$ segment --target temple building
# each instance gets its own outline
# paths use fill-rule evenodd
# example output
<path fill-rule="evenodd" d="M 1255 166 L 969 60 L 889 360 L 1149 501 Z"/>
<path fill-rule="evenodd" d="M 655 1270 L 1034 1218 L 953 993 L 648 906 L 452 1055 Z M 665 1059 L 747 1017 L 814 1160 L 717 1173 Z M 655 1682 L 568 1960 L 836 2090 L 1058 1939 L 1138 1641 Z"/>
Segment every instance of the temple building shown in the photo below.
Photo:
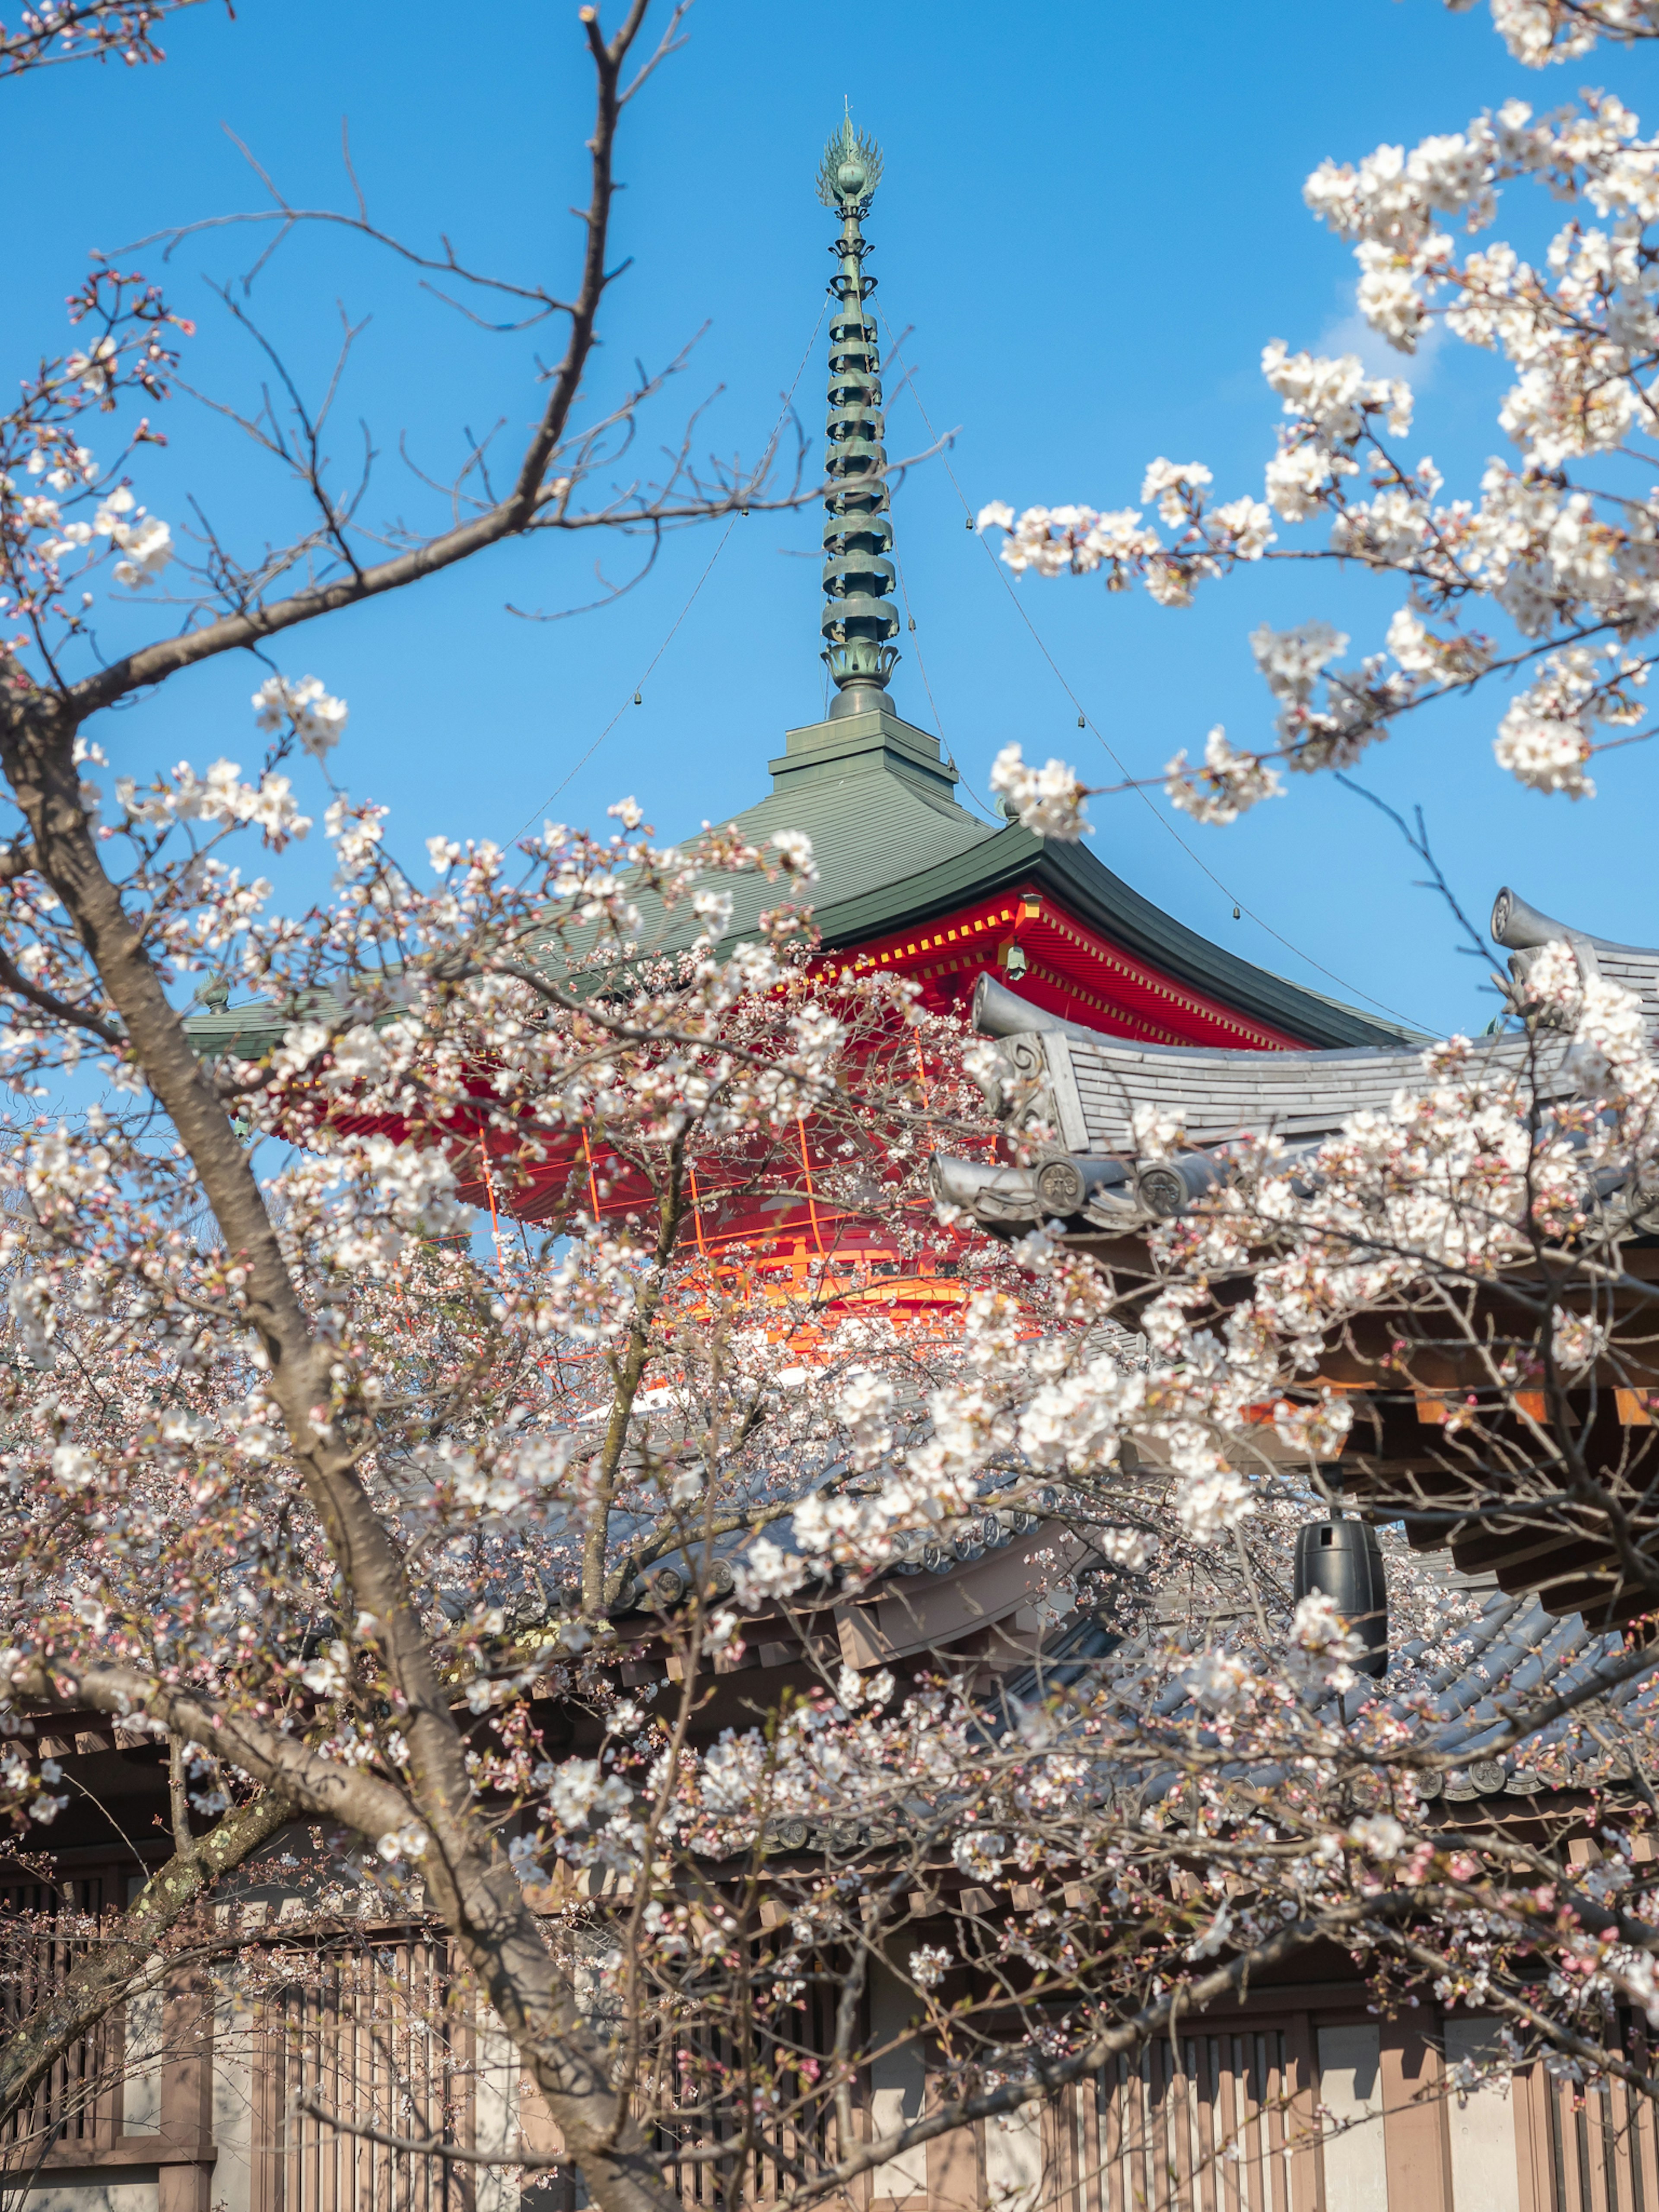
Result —
<path fill-rule="evenodd" d="M 830 293 L 821 653 L 835 692 L 825 719 L 790 729 L 769 767 L 772 789 L 725 824 L 764 854 L 781 832 L 809 836 L 818 878 L 811 897 L 824 965 L 896 973 L 919 986 L 927 1009 L 967 1018 L 992 980 L 1006 984 L 1036 1019 L 1072 1021 L 1133 1046 L 1297 1055 L 1311 1048 L 1403 1048 L 1412 1034 L 1253 965 L 1167 915 L 1081 844 L 1047 841 L 1012 819 L 994 828 L 959 801 L 960 775 L 938 738 L 897 712 L 890 690 L 901 656 L 878 329 L 863 224 L 880 177 L 880 151 L 848 122 L 824 155 L 818 191 L 838 221 Z M 821 1311 L 875 1300 L 922 1323 L 959 1302 L 946 1236 L 936 1257 L 896 1259 L 890 1225 L 775 1195 L 759 1208 L 703 1190 L 695 1226 L 702 1249 L 757 1251 L 785 1300 L 797 1300 L 810 1278 Z M 619 1218 L 641 1205 L 639 1182 L 595 1146 L 550 1146 L 540 1166 L 513 1176 L 489 1173 L 492 1139 L 459 1130 L 459 1194 L 482 1211 L 534 1223 L 562 1218 L 571 1205 Z M 258 1060 L 278 1044 L 287 1019 L 279 1006 L 258 1002 L 198 1013 L 188 1024 L 199 1051 Z M 776 888 L 757 872 L 720 878 L 733 903 L 726 951 L 752 933 Z M 641 896 L 641 953 L 671 952 L 688 942 L 696 924 Z M 827 1258 L 839 1272 L 826 1289 L 820 1266 Z M 551 931 L 543 957 L 564 960 Z"/>
<path fill-rule="evenodd" d="M 772 787 L 728 825 L 763 851 L 783 830 L 810 836 L 818 875 L 813 908 L 824 950 L 917 981 L 929 1007 L 965 1012 L 981 975 L 1010 982 L 1032 1007 L 1139 1043 L 1270 1052 L 1399 1044 L 1411 1034 L 1256 967 L 1165 915 L 1081 845 L 1048 842 L 1012 820 L 995 829 L 959 802 L 960 775 L 936 736 L 902 717 L 890 693 L 900 654 L 878 326 L 862 225 L 880 175 L 880 155 L 848 125 L 820 174 L 820 194 L 840 218 L 830 315 L 821 652 L 836 692 L 825 719 L 786 731 L 782 751 L 768 762 Z M 255 1056 L 281 1036 L 281 1013 L 268 1006 L 244 1006 L 194 1016 L 191 1028 L 201 1051 Z M 752 933 L 757 914 L 777 896 L 763 876 L 721 879 L 735 897 L 730 943 Z M 670 950 L 691 935 L 691 924 L 653 915 L 647 901 L 641 937 L 644 951 Z"/>
<path fill-rule="evenodd" d="M 1310 1152 L 1359 1111 L 1386 1113 L 1395 1096 L 1431 1088 L 1420 1054 L 1398 1047 L 1267 1054 L 1141 1045 L 1042 1012 L 987 977 L 975 988 L 975 1021 L 999 1045 L 988 1089 L 1015 1151 L 1018 1132 L 1034 1119 L 1057 1133 L 1024 1164 L 939 1157 L 933 1165 L 934 1191 L 995 1236 L 1019 1235 L 1048 1222 L 1068 1246 L 1093 1254 L 1122 1286 L 1152 1279 L 1144 1245 L 1147 1230 L 1182 1216 L 1226 1179 L 1238 1140 L 1268 1136 Z M 1652 1596 L 1623 1562 L 1604 1517 L 1587 1506 L 1577 1540 L 1491 1507 L 1461 1525 L 1442 1504 L 1468 1488 L 1431 1431 L 1445 1427 L 1453 1401 L 1503 1421 L 1506 1398 L 1472 1346 L 1463 1358 L 1449 1344 L 1425 1349 L 1392 1308 L 1360 1316 L 1323 1354 L 1308 1387 L 1346 1392 L 1355 1417 L 1342 1461 L 1328 1471 L 1376 1519 L 1401 1522 L 1411 1540 L 1428 1550 L 1448 1545 L 1456 1563 L 1516 1595 L 1540 1595 L 1549 1611 L 1613 1629 L 1651 1613 Z M 1641 1323 L 1649 1282 L 1659 1280 L 1659 1207 L 1635 1176 L 1587 1194 L 1607 1226 L 1620 1232 L 1624 1282 L 1607 1303 L 1620 1340 L 1576 1382 L 1570 1395 L 1582 1438 L 1641 1541 L 1659 1541 L 1645 1439 L 1659 1406 L 1659 1368 Z M 1583 977 L 1607 976 L 1640 999 L 1650 1040 L 1659 1040 L 1659 950 L 1613 943 L 1553 920 L 1504 888 L 1495 901 L 1491 934 L 1505 948 L 1519 998 L 1531 963 L 1547 943 L 1569 945 Z M 1567 1036 L 1513 1031 L 1478 1038 L 1470 1048 L 1471 1068 L 1522 1075 L 1542 1102 L 1573 1096 L 1575 1079 Z M 1171 1158 L 1138 1158 L 1133 1109 L 1155 1105 L 1184 1132 L 1184 1147 Z M 1483 1306 L 1504 1327 L 1501 1282 Z M 1541 1419 L 1543 1397 L 1531 1393 L 1524 1411 Z M 1401 1328 L 1413 1340 L 1410 1360 L 1401 1358 Z"/>

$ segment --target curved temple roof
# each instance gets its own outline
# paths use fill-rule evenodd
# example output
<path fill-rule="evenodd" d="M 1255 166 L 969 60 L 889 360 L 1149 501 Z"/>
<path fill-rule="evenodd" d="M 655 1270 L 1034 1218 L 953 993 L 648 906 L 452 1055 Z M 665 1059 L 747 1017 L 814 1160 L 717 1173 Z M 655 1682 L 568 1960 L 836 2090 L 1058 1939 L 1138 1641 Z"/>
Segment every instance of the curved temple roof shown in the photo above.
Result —
<path fill-rule="evenodd" d="M 1007 1036 L 1002 1054 L 1018 1083 L 1037 1085 L 1044 1094 L 1043 1118 L 1053 1121 L 1066 1150 L 1075 1152 L 1121 1154 L 1135 1150 L 1132 1118 L 1136 1107 L 1156 1107 L 1178 1118 L 1194 1145 L 1218 1144 L 1247 1131 L 1269 1131 L 1292 1139 L 1329 1133 L 1356 1110 L 1385 1109 L 1398 1091 L 1424 1080 L 1420 1049 L 1336 1048 L 1302 1053 L 1259 1053 L 1218 1048 L 1140 1045 L 1069 1024 L 1062 1030 L 1048 1025 L 1034 1036 Z M 1495 1067 L 1521 1068 L 1531 1049 L 1524 1036 L 1480 1039 L 1471 1050 Z M 988 979 L 976 992 L 976 1012 L 995 995 L 999 1000 L 1014 996 Z"/>
<path fill-rule="evenodd" d="M 1214 1015 L 1234 1012 L 1264 1031 L 1262 1042 L 1333 1048 L 1415 1046 L 1418 1034 L 1293 983 L 1218 946 L 1156 907 L 1084 847 L 1048 841 L 1014 822 L 995 828 L 972 815 L 957 797 L 960 777 L 939 741 L 883 704 L 787 731 L 784 752 L 769 761 L 773 792 L 724 823 L 765 855 L 780 832 L 800 832 L 811 838 L 818 880 L 811 897 L 825 949 L 849 950 L 1020 890 L 1043 893 L 1066 915 L 1161 975 L 1185 987 Z M 733 907 L 724 951 L 757 933 L 759 915 L 788 893 L 758 872 L 719 878 Z M 675 951 L 690 944 L 701 925 L 686 906 L 667 914 L 653 897 L 641 897 L 640 951 L 646 955 Z"/>
<path fill-rule="evenodd" d="M 1659 1029 L 1659 949 L 1632 946 L 1595 937 L 1540 913 L 1506 886 L 1498 892 L 1492 911 L 1490 931 L 1494 939 L 1512 952 L 1508 966 L 1517 986 L 1524 988 L 1539 951 L 1549 942 L 1565 942 L 1572 947 L 1584 977 L 1599 976 L 1634 992 L 1641 1000 L 1650 1035 Z"/>
<path fill-rule="evenodd" d="M 932 1171 L 935 1194 L 994 1234 L 1014 1237 L 1047 1222 L 1066 1241 L 1096 1244 L 1136 1237 L 1155 1222 L 1176 1216 L 1228 1175 L 1238 1140 L 1271 1135 L 1285 1145 L 1295 1177 L 1296 1158 L 1361 1111 L 1387 1111 L 1399 1093 L 1426 1091 L 1437 1079 L 1423 1054 L 1395 1049 L 1331 1049 L 1297 1054 L 1140 1046 L 1047 1015 L 987 977 L 975 993 L 975 1024 L 1000 1044 L 982 1081 L 1011 1137 L 1044 1123 L 1054 1135 L 1024 1165 L 937 1157 Z M 1427 1465 L 1419 1425 L 1444 1411 L 1407 1377 L 1395 1398 L 1376 1400 L 1374 1451 L 1355 1478 L 1381 1518 L 1419 1517 L 1413 1540 L 1497 1567 L 1506 1588 L 1534 1591 L 1549 1613 L 1582 1613 L 1604 1628 L 1650 1610 L 1650 1598 L 1592 1527 L 1575 1541 L 1437 1516 L 1426 1519 L 1411 1473 Z M 1569 945 L 1585 981 L 1600 976 L 1638 995 L 1650 1042 L 1659 1036 L 1659 950 L 1599 939 L 1539 912 L 1506 888 L 1494 904 L 1492 935 L 1511 952 L 1512 1004 L 1525 1011 L 1540 951 L 1552 943 Z M 1511 1072 L 1547 1099 L 1572 1094 L 1568 1036 L 1533 1024 L 1525 1032 L 1486 1036 L 1468 1046 L 1475 1065 L 1498 1079 Z M 1650 1194 L 1619 1165 L 1589 1172 L 1585 1194 L 1611 1229 L 1632 1238 L 1628 1265 L 1650 1280 L 1659 1216 Z M 1601 1419 L 1650 1425 L 1643 1376 L 1628 1360 L 1599 1376 Z M 1140 1158 L 1136 1113 L 1151 1108 L 1180 1124 L 1189 1148 L 1174 1157 Z M 1388 1389 L 1384 1360 L 1376 1382 L 1338 1369 L 1338 1388 Z M 1633 1526 L 1651 1527 L 1651 1499 L 1632 1500 Z"/>
<path fill-rule="evenodd" d="M 1072 1235 L 1121 1234 L 1180 1211 L 1217 1178 L 1204 1156 L 1243 1137 L 1269 1135 L 1310 1146 L 1361 1110 L 1386 1111 L 1396 1094 L 1430 1084 L 1420 1049 L 1336 1047 L 1298 1053 L 1139 1044 L 1049 1015 L 986 975 L 974 993 L 975 1026 L 1000 1042 L 996 1061 L 984 1085 L 993 1109 L 1011 1128 L 1038 1119 L 1057 1133 L 1048 1155 L 1028 1168 L 939 1158 L 933 1165 L 934 1192 L 994 1232 L 1009 1233 L 1044 1219 L 1059 1219 Z M 1659 951 L 1592 937 L 1540 913 L 1506 886 L 1493 904 L 1492 935 L 1509 949 L 1516 1001 L 1522 1004 L 1540 950 L 1555 941 L 1570 945 L 1584 978 L 1599 975 L 1638 994 L 1651 1034 L 1659 1033 Z M 1527 1071 L 1546 1097 L 1571 1092 L 1566 1038 L 1509 1034 L 1475 1039 L 1470 1054 L 1494 1074 Z M 1139 1165 L 1135 1115 L 1152 1109 L 1177 1121 L 1193 1151 L 1168 1168 Z"/>

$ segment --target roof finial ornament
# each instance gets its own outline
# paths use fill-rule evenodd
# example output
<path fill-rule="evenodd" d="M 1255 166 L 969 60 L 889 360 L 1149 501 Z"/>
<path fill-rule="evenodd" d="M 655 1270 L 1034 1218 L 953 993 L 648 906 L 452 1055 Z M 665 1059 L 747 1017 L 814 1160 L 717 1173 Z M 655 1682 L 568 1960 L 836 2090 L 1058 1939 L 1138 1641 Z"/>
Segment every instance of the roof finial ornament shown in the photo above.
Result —
<path fill-rule="evenodd" d="M 848 101 L 842 125 L 827 143 L 817 179 L 820 199 L 842 216 L 842 234 L 831 247 L 838 269 L 829 287 L 831 297 L 825 474 L 834 488 L 824 501 L 830 519 L 824 530 L 824 658 L 838 690 L 830 720 L 884 708 L 888 677 L 899 655 L 889 641 L 898 632 L 898 615 L 888 599 L 896 578 L 890 555 L 894 537 L 889 511 L 879 355 L 873 314 L 866 308 L 877 281 L 862 272 L 868 246 L 860 229 L 882 176 L 882 155 L 875 140 L 854 130 Z"/>

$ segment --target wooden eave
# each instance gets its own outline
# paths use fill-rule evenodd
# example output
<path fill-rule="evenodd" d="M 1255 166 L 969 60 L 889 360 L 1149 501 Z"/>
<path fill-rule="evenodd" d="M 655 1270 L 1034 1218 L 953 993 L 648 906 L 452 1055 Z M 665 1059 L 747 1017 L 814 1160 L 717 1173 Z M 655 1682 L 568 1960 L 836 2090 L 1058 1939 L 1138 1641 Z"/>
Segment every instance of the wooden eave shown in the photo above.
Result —
<path fill-rule="evenodd" d="M 1106 940 L 1199 994 L 1209 1005 L 1244 1014 L 1276 1033 L 1275 1042 L 1325 1047 L 1413 1044 L 1424 1040 L 1404 1026 L 1366 1015 L 1253 965 L 1192 931 L 1136 892 L 1083 847 L 1048 842 L 1012 823 L 969 848 L 897 882 L 817 909 L 816 918 L 826 946 L 848 950 L 892 932 L 920 926 L 980 901 L 1028 886 Z"/>

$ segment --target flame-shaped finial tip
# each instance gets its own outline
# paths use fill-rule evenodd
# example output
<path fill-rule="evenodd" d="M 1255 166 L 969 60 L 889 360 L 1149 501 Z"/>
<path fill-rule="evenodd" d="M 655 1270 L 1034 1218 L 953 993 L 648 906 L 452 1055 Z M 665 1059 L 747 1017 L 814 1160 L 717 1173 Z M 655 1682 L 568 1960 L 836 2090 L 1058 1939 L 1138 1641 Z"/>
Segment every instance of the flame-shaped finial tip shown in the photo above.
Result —
<path fill-rule="evenodd" d="M 867 212 L 882 174 L 882 155 L 875 139 L 854 131 L 849 112 L 826 145 L 818 172 L 817 190 L 823 204 L 860 218 Z"/>

